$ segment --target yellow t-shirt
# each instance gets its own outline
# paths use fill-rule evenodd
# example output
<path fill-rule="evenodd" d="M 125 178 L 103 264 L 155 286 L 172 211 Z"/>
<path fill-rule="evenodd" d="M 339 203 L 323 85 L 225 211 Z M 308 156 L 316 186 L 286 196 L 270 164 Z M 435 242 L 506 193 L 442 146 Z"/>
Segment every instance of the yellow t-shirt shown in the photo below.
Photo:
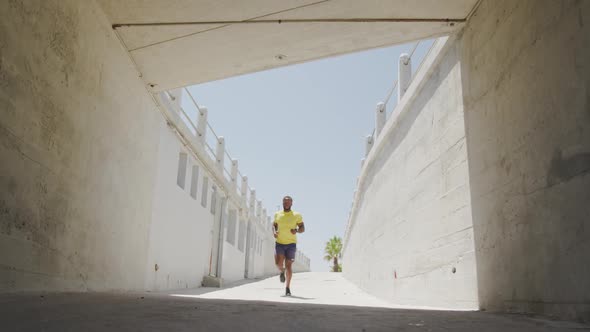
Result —
<path fill-rule="evenodd" d="M 274 222 L 278 225 L 277 229 L 278 233 L 276 240 L 277 243 L 282 244 L 291 244 L 297 242 L 296 234 L 292 234 L 290 230 L 297 228 L 297 224 L 301 223 L 303 222 L 301 214 L 297 212 L 293 211 L 286 212 L 282 211 L 275 212 Z"/>

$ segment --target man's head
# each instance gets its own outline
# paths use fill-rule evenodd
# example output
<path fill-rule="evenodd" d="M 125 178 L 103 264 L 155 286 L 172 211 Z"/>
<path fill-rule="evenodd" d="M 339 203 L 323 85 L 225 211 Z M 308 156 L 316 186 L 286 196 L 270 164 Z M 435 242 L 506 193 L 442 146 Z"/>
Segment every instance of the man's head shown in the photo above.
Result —
<path fill-rule="evenodd" d="M 293 200 L 290 196 L 285 196 L 283 199 L 283 207 L 285 211 L 290 211 L 292 206 Z"/>

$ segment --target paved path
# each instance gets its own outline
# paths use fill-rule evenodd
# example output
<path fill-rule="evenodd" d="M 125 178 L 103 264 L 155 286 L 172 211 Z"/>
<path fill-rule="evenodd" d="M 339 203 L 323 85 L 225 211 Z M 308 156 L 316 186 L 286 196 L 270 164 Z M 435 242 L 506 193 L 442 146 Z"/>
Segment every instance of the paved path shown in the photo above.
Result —
<path fill-rule="evenodd" d="M 294 298 L 283 297 L 283 288 L 276 277 L 220 290 L 206 289 L 187 290 L 165 293 L 126 293 L 24 294 L 0 295 L 0 331 L 216 331 L 366 331 L 475 331 L 479 332 L 566 331 L 590 331 L 590 326 L 581 324 L 514 315 L 498 315 L 489 313 L 403 309 L 393 309 L 391 305 L 365 294 L 336 274 L 326 273 L 297 274 L 293 286 Z"/>
<path fill-rule="evenodd" d="M 310 273 L 296 273 L 291 286 L 292 296 L 287 298 L 284 294 L 286 286 L 280 282 L 277 276 L 250 283 L 245 283 L 236 287 L 230 286 L 226 289 L 197 289 L 190 291 L 170 292 L 166 293 L 175 296 L 194 298 L 260 301 L 309 304 L 326 304 L 373 307 L 390 308 L 397 307 L 367 294 L 345 279 L 339 273 L 321 272 L 314 272 Z"/>

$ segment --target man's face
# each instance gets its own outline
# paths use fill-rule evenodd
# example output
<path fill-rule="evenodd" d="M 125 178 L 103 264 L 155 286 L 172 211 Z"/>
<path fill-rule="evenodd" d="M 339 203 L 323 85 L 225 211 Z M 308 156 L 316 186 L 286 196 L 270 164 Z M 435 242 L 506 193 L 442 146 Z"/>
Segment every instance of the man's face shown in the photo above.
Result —
<path fill-rule="evenodd" d="M 290 198 L 284 198 L 283 201 L 283 206 L 284 210 L 290 210 L 292 205 L 292 199 Z"/>

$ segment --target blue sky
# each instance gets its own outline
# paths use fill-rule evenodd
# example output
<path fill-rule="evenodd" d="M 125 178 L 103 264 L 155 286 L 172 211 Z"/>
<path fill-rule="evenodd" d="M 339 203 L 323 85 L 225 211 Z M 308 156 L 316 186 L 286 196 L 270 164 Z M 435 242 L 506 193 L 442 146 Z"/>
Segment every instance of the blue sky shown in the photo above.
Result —
<path fill-rule="evenodd" d="M 227 148 L 232 157 L 238 159 L 241 173 L 248 176 L 250 186 L 256 189 L 257 195 L 271 215 L 281 203 L 282 196 L 289 194 L 295 199 L 293 209 L 302 213 L 306 226 L 306 233 L 298 235 L 298 248 L 310 257 L 313 271 L 327 271 L 329 266 L 323 259 L 323 249 L 329 237 L 343 235 L 362 158 L 364 153 L 365 137 L 373 131 L 375 105 L 384 99 L 397 77 L 397 66 L 399 55 L 412 49 L 413 43 L 340 56 L 211 82 L 190 87 L 191 92 L 199 104 L 209 109 L 209 121 L 217 134 L 225 137 Z M 418 47 L 413 58 L 414 71 L 432 43 L 427 42 Z M 387 107 L 393 108 L 395 94 Z"/>

